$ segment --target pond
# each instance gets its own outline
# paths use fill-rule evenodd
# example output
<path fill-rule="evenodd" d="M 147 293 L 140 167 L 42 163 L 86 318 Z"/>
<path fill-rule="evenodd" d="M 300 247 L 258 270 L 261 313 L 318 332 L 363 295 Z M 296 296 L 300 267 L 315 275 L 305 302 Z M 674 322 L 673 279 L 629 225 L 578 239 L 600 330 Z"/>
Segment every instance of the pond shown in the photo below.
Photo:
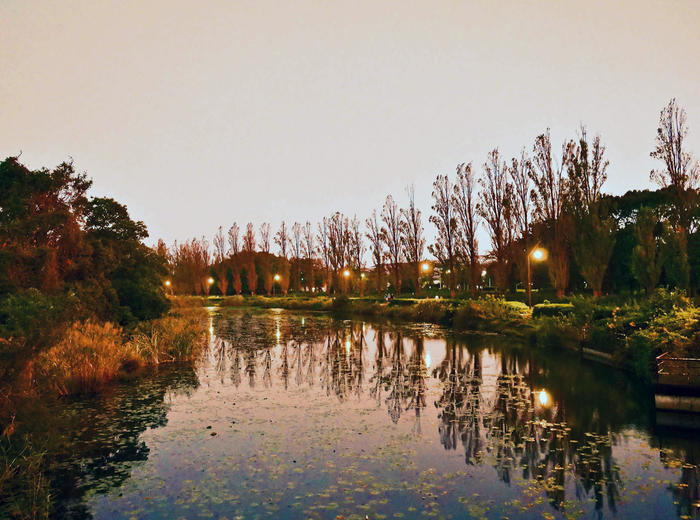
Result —
<path fill-rule="evenodd" d="M 195 367 L 170 367 L 116 387 L 101 396 L 57 403 L 37 421 L 36 432 L 50 439 L 47 455 L 52 462 L 50 479 L 57 517 L 73 518 L 489 518 L 698 518 L 698 434 L 658 425 L 651 392 L 620 372 L 583 362 L 575 354 L 542 352 L 497 335 L 452 335 L 434 325 L 403 325 L 334 319 L 328 315 L 271 310 L 209 309 L 210 347 Z"/>

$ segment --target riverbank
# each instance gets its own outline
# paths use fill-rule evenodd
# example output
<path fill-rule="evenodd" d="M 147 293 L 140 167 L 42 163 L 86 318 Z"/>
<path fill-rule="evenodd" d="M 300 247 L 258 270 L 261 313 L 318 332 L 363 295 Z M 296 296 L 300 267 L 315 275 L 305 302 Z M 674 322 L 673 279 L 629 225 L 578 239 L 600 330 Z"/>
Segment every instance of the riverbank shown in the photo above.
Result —
<path fill-rule="evenodd" d="M 531 344 L 534 348 L 565 349 L 579 351 L 589 359 L 632 371 L 640 380 L 652 381 L 654 357 L 664 351 L 680 357 L 700 357 L 700 308 L 683 295 L 660 289 L 650 296 L 630 299 L 572 297 L 567 303 L 540 303 L 531 309 L 523 303 L 489 296 L 471 299 L 426 299 L 398 298 L 388 302 L 375 298 L 282 296 L 276 297 L 254 296 L 232 296 L 224 298 L 178 297 L 172 298 L 173 306 L 182 308 L 200 306 L 279 308 L 291 310 L 319 311 L 381 319 L 436 323 L 458 332 L 479 331 L 512 335 Z"/>

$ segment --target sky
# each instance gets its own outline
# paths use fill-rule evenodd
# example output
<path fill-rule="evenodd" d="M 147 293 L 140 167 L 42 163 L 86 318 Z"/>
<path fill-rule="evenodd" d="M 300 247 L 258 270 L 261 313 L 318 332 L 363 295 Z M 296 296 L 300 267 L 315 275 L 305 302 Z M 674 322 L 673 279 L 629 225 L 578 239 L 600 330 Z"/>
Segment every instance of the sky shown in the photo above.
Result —
<path fill-rule="evenodd" d="M 611 162 L 606 191 L 620 195 L 629 189 L 650 187 L 649 172 L 657 164 L 649 157 L 661 108 L 674 96 L 688 113 L 690 149 L 700 155 L 700 2 L 590 1 L 585 2 L 311 1 L 84 1 L 0 0 L 0 157 L 16 156 L 30 168 L 52 167 L 69 158 L 94 180 L 91 195 L 112 197 L 127 205 L 133 218 L 145 221 L 150 231 L 149 243 L 214 234 L 220 225 L 271 222 L 317 221 L 337 210 L 364 219 L 391 193 L 399 204 L 406 204 L 406 186 L 413 184 L 429 238 L 435 233 L 429 223 L 432 183 L 438 174 L 454 175 L 456 164 L 472 161 L 479 172 L 488 152 L 497 146 L 505 157 L 517 156 L 524 145 L 530 151 L 536 136 L 550 126 L 556 148 L 582 124 L 602 136 Z"/>

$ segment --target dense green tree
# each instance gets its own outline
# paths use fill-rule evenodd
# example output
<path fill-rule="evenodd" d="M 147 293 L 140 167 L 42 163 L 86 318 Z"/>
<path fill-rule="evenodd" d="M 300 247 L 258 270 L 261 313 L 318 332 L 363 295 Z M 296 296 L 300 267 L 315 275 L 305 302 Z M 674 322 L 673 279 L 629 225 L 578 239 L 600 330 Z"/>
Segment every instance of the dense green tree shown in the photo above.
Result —
<path fill-rule="evenodd" d="M 602 292 L 603 281 L 614 249 L 616 237 L 616 224 L 612 218 L 599 216 L 597 208 L 592 211 L 584 214 L 578 220 L 579 227 L 573 241 L 573 249 L 574 257 L 582 275 L 593 293 L 594 297 L 599 297 Z"/>
<path fill-rule="evenodd" d="M 690 275 L 690 268 L 688 260 L 687 245 L 687 240 L 685 231 L 681 227 L 674 228 L 670 223 L 665 222 L 663 226 L 663 264 L 665 279 L 666 283 L 672 287 L 680 289 L 686 289 L 689 287 Z"/>
<path fill-rule="evenodd" d="M 89 255 L 80 228 L 87 200 L 86 192 L 92 183 L 82 174 L 76 174 L 72 163 L 62 163 L 53 170 L 43 169 L 33 171 L 20 164 L 17 157 L 11 157 L 0 163 L 0 294 L 12 292 L 33 287 L 44 291 L 55 292 L 64 287 L 65 283 L 83 275 L 84 261 Z"/>
<path fill-rule="evenodd" d="M 651 294 L 658 284 L 663 268 L 658 218 L 650 208 L 642 208 L 638 213 L 637 221 L 635 227 L 636 246 L 634 247 L 631 268 L 640 285 L 645 288 L 647 294 Z"/>
<path fill-rule="evenodd" d="M 93 265 L 97 272 L 108 281 L 107 290 L 113 290 L 117 296 L 118 307 L 110 310 L 106 318 L 126 325 L 138 320 L 152 319 L 162 315 L 168 307 L 162 284 L 163 279 L 168 273 L 162 258 L 156 251 L 141 243 L 148 235 L 145 224 L 131 219 L 125 206 L 110 198 L 92 198 L 86 209 L 85 228 L 88 239 L 93 249 Z"/>

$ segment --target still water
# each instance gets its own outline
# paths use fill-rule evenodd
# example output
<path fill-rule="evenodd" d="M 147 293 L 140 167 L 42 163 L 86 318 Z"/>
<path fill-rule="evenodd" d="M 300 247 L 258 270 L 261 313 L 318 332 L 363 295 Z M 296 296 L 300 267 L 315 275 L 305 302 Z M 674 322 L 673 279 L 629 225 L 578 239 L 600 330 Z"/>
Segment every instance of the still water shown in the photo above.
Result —
<path fill-rule="evenodd" d="M 145 378 L 115 387 L 108 395 L 59 404 L 43 425 L 55 441 L 50 456 L 55 461 L 51 476 L 58 516 L 73 518 L 425 518 L 698 518 L 699 433 L 659 427 L 650 390 L 636 386 L 625 374 L 580 361 L 575 355 L 542 353 L 495 335 L 453 336 L 436 326 L 376 324 L 355 320 L 339 321 L 323 314 L 210 309 L 210 348 L 195 367 L 172 367 Z"/>

